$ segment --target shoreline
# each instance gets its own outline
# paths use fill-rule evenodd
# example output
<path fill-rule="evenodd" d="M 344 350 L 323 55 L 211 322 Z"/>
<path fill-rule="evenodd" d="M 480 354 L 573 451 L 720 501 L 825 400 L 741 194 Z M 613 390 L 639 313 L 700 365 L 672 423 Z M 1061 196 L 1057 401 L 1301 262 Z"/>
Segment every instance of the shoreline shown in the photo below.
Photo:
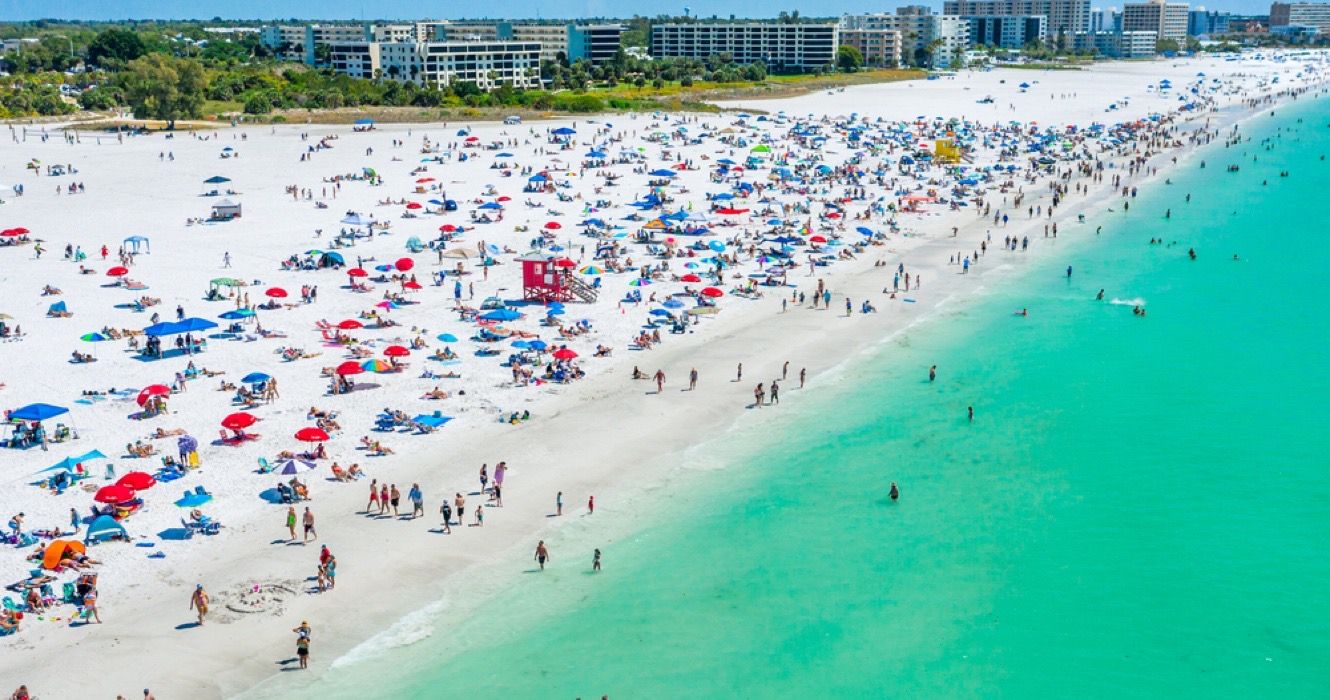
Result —
<path fill-rule="evenodd" d="M 415 565 L 407 550 L 435 546 L 440 537 L 423 532 L 385 531 L 393 523 L 343 522 L 334 542 L 347 574 L 338 595 L 296 597 L 278 623 L 267 618 L 206 627 L 189 639 L 212 652 L 190 658 L 194 678 L 151 685 L 197 696 L 229 695 L 248 689 L 259 690 L 273 672 L 260 670 L 288 641 L 284 623 L 307 616 L 319 628 L 319 662 L 340 658 L 359 646 L 366 620 L 398 621 L 404 608 L 415 614 L 453 585 L 474 575 L 501 580 L 514 555 L 528 551 L 530 539 L 577 521 L 570 518 L 555 525 L 543 518 L 555 489 L 581 494 L 593 490 L 602 513 L 617 517 L 616 499 L 643 488 L 640 473 L 625 474 L 624 465 L 651 464 L 645 476 L 651 484 L 671 477 L 658 466 L 681 453 L 669 444 L 673 435 L 709 435 L 702 444 L 722 439 L 726 431 L 746 421 L 742 410 L 748 385 L 728 382 L 735 363 L 778 366 L 780 356 L 767 349 L 759 363 L 751 347 L 780 345 L 785 357 L 812 365 L 819 359 L 834 355 L 832 367 L 812 370 L 813 386 L 900 332 L 937 317 L 941 306 L 982 292 L 983 285 L 1021 276 L 1028 265 L 978 265 L 968 288 L 935 261 L 956 246 L 947 237 L 936 235 L 912 239 L 894 238 L 885 249 L 870 249 L 864 257 L 910 261 L 911 268 L 929 276 L 928 303 L 893 305 L 883 299 L 880 313 L 866 322 L 859 314 L 827 328 L 836 311 L 776 310 L 777 297 L 755 302 L 768 308 L 728 314 L 703 324 L 722 326 L 628 359 L 622 354 L 608 367 L 566 394 L 539 421 L 514 428 L 498 425 L 467 427 L 464 444 L 447 453 L 446 463 L 469 465 L 503 459 L 514 464 L 510 506 L 486 528 L 488 544 L 500 539 L 499 549 L 482 553 L 452 548 L 440 558 L 431 558 L 429 571 Z M 90 631 L 76 646 L 116 640 L 115 647 L 97 649 L 99 661 L 109 668 L 124 668 L 141 645 L 173 644 L 179 634 L 163 624 L 125 634 L 121 614 L 144 623 L 180 604 L 178 591 L 146 596 L 135 606 L 117 602 L 109 612 L 118 624 Z M 705 396 L 724 393 L 727 398 L 692 401 L 689 395 L 644 398 L 622 388 L 629 367 L 638 357 L 649 373 L 654 365 L 670 368 L 670 386 L 678 386 L 691 359 L 700 368 Z M 882 273 L 862 259 L 826 275 L 836 293 L 878 300 Z M 1106 183 L 1083 198 L 1068 197 L 1055 219 L 1016 221 L 1005 231 L 1021 235 L 1050 220 L 1064 224 L 1075 246 L 1075 214 L 1104 204 L 1116 195 Z M 209 572 L 242 571 L 252 566 L 254 548 L 242 550 L 234 539 L 208 563 L 192 563 L 197 579 Z M 961 227 L 960 242 L 992 225 L 964 210 L 907 223 L 905 227 L 944 230 L 954 223 Z M 315 501 L 322 513 L 358 511 L 363 489 L 351 487 Z M 424 456 L 393 467 L 397 482 L 423 481 L 435 473 L 434 457 Z M 658 418 L 668 409 L 670 420 L 638 421 L 633 431 L 586 430 L 587 426 L 615 425 L 624 413 L 644 410 Z M 549 464 L 547 453 L 574 455 L 591 438 L 598 455 L 574 466 Z M 1184 148 L 1177 166 L 1162 167 L 1157 175 L 1132 181 L 1139 186 L 1154 182 L 1186 164 L 1199 148 Z M 1282 105 L 1256 107 L 1214 128 L 1229 128 Z M 1051 253 L 1035 234 L 1031 266 Z M 836 353 L 871 332 L 875 341 L 848 354 Z M 7 655 L 14 667 L 27 666 L 29 651 Z M 375 581 L 349 572 L 392 572 Z M 237 649 L 234 641 L 244 634 L 253 651 Z M 708 351 L 705 361 L 692 358 L 703 341 Z M 126 684 L 130 678 L 114 674 L 107 682 Z M 335 621 L 339 607 L 356 611 Z M 1048 203 L 1046 190 L 1029 203 Z M 276 511 L 266 510 L 263 520 L 274 520 Z M 258 523 L 246 523 L 241 531 L 253 530 Z M 174 577 L 182 583 L 191 571 Z"/>

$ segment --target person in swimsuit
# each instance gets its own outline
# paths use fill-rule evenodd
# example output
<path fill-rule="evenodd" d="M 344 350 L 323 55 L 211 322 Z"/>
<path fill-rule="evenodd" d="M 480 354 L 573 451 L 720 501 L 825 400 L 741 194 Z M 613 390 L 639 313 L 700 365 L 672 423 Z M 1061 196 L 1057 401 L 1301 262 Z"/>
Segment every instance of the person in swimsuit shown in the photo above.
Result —
<path fill-rule="evenodd" d="M 597 571 L 597 572 L 601 570 L 601 549 L 595 548 L 593 555 L 593 571 Z"/>
<path fill-rule="evenodd" d="M 897 501 L 899 497 L 899 490 L 897 484 L 893 481 L 890 486 L 889 495 L 892 501 Z"/>
<path fill-rule="evenodd" d="M 208 608 L 209 598 L 202 584 L 198 584 L 191 598 L 190 608 L 197 612 L 197 624 L 202 627 Z"/>
<path fill-rule="evenodd" d="M 535 558 L 539 565 L 541 571 L 543 571 L 545 567 L 545 563 L 549 560 L 549 553 L 543 540 L 538 542 L 535 552 Z"/>
<path fill-rule="evenodd" d="M 379 505 L 379 501 L 377 479 L 373 479 L 371 483 L 369 502 L 366 508 L 366 515 L 377 509 Z"/>
<path fill-rule="evenodd" d="M 299 661 L 300 668 L 303 670 L 308 668 L 309 649 L 312 631 L 307 621 L 302 621 L 301 625 L 293 630 L 297 635 L 297 654 Z"/>
<path fill-rule="evenodd" d="M 463 520 L 465 507 L 464 509 L 465 499 L 460 492 L 455 494 L 454 504 L 459 524 L 461 524 Z"/>
<path fill-rule="evenodd" d="M 443 532 L 446 534 L 451 534 L 450 522 L 452 514 L 452 508 L 445 498 L 441 505 L 440 512 L 443 522 Z"/>
<path fill-rule="evenodd" d="M 296 538 L 296 533 L 295 529 L 297 521 L 297 515 L 293 506 L 289 506 L 286 518 L 286 525 L 288 529 L 290 537 L 290 541 L 294 541 Z"/>

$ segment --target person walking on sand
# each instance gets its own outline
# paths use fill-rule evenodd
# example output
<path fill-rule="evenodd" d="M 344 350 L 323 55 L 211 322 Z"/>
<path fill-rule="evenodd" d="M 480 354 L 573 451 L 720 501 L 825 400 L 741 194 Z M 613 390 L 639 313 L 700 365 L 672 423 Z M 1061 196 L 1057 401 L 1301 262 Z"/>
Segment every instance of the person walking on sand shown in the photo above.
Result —
<path fill-rule="evenodd" d="M 588 514 L 594 514 L 595 505 L 594 496 L 595 495 L 591 495 L 588 500 Z"/>
<path fill-rule="evenodd" d="M 407 496 L 411 502 L 412 506 L 411 520 L 424 515 L 423 494 L 417 482 L 413 484 Z"/>
<path fill-rule="evenodd" d="M 296 533 L 297 515 L 294 506 L 289 506 L 286 518 L 286 525 L 290 534 L 289 541 L 294 542 L 297 538 Z"/>
<path fill-rule="evenodd" d="M 190 608 L 196 611 L 197 615 L 197 625 L 203 626 L 208 609 L 209 598 L 202 584 L 197 584 L 196 588 L 191 597 Z"/>
<path fill-rule="evenodd" d="M 658 389 L 657 394 L 663 393 L 663 386 L 666 377 L 664 372 L 660 369 L 654 374 L 654 379 L 657 385 Z"/>
<path fill-rule="evenodd" d="M 315 518 L 308 506 L 304 511 L 303 518 L 304 542 L 309 542 L 311 535 L 317 540 L 317 532 L 315 528 Z"/>
<path fill-rule="evenodd" d="M 759 383 L 754 390 L 755 404 L 756 407 L 761 407 L 765 401 L 765 392 L 763 383 Z"/>
<path fill-rule="evenodd" d="M 488 475 L 488 468 L 487 463 L 482 465 L 479 473 L 480 489 L 480 493 L 483 494 L 487 491 L 489 478 Z"/>
<path fill-rule="evenodd" d="M 563 500 L 563 492 L 559 491 L 556 495 L 556 516 L 562 516 Z"/>
<path fill-rule="evenodd" d="M 451 534 L 451 524 L 452 510 L 451 506 L 445 497 L 442 501 L 440 508 L 440 514 L 442 519 L 443 531 L 444 534 Z"/>
<path fill-rule="evenodd" d="M 459 492 L 455 494 L 454 503 L 454 507 L 459 525 L 463 524 L 464 513 L 465 509 L 465 497 Z"/>
<path fill-rule="evenodd" d="M 369 514 L 378 509 L 379 505 L 379 500 L 377 484 L 377 479 L 372 479 L 370 490 L 369 502 L 364 513 Z"/>
<path fill-rule="evenodd" d="M 696 368 L 691 368 L 689 376 L 689 391 L 695 390 L 697 384 L 698 378 L 698 372 Z"/>
<path fill-rule="evenodd" d="M 805 384 L 806 376 L 806 368 L 801 368 L 799 375 L 799 387 L 800 389 L 804 388 Z"/>
<path fill-rule="evenodd" d="M 549 559 L 549 553 L 543 540 L 538 542 L 535 552 L 535 559 L 538 563 L 541 571 L 545 570 L 545 564 Z"/>
<path fill-rule="evenodd" d="M 296 647 L 296 651 L 299 662 L 299 668 L 303 670 L 307 669 L 310 650 L 312 631 L 307 621 L 302 621 L 301 625 L 291 630 L 297 634 Z"/>
<path fill-rule="evenodd" d="M 231 268 L 231 257 L 229 252 L 224 252 L 223 259 L 223 268 Z"/>
<path fill-rule="evenodd" d="M 484 513 L 483 503 L 476 506 L 475 513 L 475 522 L 472 524 L 477 527 L 483 527 Z"/>
<path fill-rule="evenodd" d="M 736 382 L 741 382 L 742 380 L 743 369 L 743 365 L 740 361 L 737 366 Z"/>
<path fill-rule="evenodd" d="M 779 404 L 779 385 L 778 380 L 773 380 L 770 387 L 771 397 L 771 403 L 774 405 Z"/>
<path fill-rule="evenodd" d="M 400 492 L 395 484 L 392 484 L 390 488 L 390 499 L 393 516 L 397 517 L 399 516 Z"/>
<path fill-rule="evenodd" d="M 596 548 L 593 554 L 593 571 L 597 572 L 601 571 L 601 561 L 602 557 L 600 549 Z"/>

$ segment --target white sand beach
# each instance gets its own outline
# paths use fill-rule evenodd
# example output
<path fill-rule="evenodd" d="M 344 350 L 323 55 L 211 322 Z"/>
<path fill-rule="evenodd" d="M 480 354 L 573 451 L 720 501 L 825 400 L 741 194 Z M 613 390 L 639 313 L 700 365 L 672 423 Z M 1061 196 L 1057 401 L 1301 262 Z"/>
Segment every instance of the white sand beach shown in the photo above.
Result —
<path fill-rule="evenodd" d="M 0 409 L 48 404 L 69 410 L 42 423 L 50 438 L 62 423 L 78 438 L 0 451 L 0 517 L 22 515 L 22 532 L 69 530 L 72 508 L 87 527 L 96 494 L 133 472 L 158 474 L 184 434 L 197 440 L 197 467 L 137 492 L 120 522 L 132 540 L 88 545 L 89 568 L 55 571 L 27 558 L 51 545 L 51 536 L 0 546 L 0 583 L 18 607 L 35 572 L 59 600 L 64 584 L 95 570 L 101 623 L 72 622 L 78 607 L 58 600 L 44 612 L 27 611 L 17 632 L 0 638 L 0 677 L 43 698 L 153 691 L 159 697 L 230 697 L 264 685 L 292 654 L 292 628 L 307 620 L 316 629 L 313 675 L 396 622 L 447 595 L 465 615 L 524 565 L 538 540 L 561 527 L 633 527 L 632 500 L 669 475 L 688 446 L 717 437 L 737 421 L 763 421 L 782 407 L 753 407 L 755 386 L 782 375 L 782 404 L 798 403 L 801 369 L 811 385 L 859 349 L 930 317 L 939 306 L 1018 277 L 1026 266 L 1094 234 L 1094 223 L 1077 223 L 1117 199 L 1113 178 L 1146 188 L 1201 139 L 1275 103 L 1277 94 L 1323 84 L 1327 56 L 1305 53 L 1103 64 L 1084 71 L 970 70 L 952 78 L 856 87 L 786 99 L 737 102 L 722 114 L 614 115 L 513 125 L 240 126 L 139 135 L 18 125 L 0 136 L 0 229 L 27 229 L 0 249 L 1 317 L 12 334 L 0 341 Z M 171 352 L 184 333 L 161 336 L 167 358 L 149 359 L 112 334 L 177 321 L 177 309 L 219 326 L 194 332 L 207 346 L 195 355 Z M 561 310 L 523 300 L 523 258 L 538 246 L 554 269 L 578 281 Z M 271 500 L 292 475 L 260 473 L 260 461 L 297 470 L 318 535 L 306 544 L 287 541 L 287 506 Z M 365 515 L 371 480 L 398 487 L 405 516 L 413 483 L 423 491 L 424 518 Z M 967 161 L 952 167 L 918 158 L 951 131 L 974 147 Z M 83 477 L 57 493 L 36 483 L 61 472 L 48 467 L 94 450 Z M 352 375 L 353 390 L 330 395 L 326 369 L 376 360 L 380 368 Z M 277 379 L 278 396 L 245 404 L 236 395 L 251 372 Z M 212 497 L 196 509 L 221 528 L 212 534 L 185 524 L 192 509 L 175 502 L 201 486 Z M 506 462 L 501 507 L 479 491 L 478 470 Z M 319 593 L 314 583 L 322 544 L 337 558 L 336 587 Z M 441 534 L 439 505 L 460 493 L 467 499 L 464 522 Z M 143 388 L 166 384 L 164 412 L 146 417 L 137 400 Z M 295 433 L 316 426 L 311 407 L 332 415 L 327 441 L 302 442 Z M 195 626 L 189 596 L 200 583 L 212 598 L 206 625 Z M 258 418 L 238 442 L 221 421 L 237 412 Z M 109 274 L 131 236 L 145 237 L 124 274 Z M 1003 245 L 1008 237 L 1025 253 L 994 262 L 978 251 Z M 202 222 L 223 199 L 240 205 L 239 219 Z M 364 471 L 359 480 L 335 480 L 332 463 Z M 830 308 L 810 308 L 820 280 L 830 292 Z M 518 378 L 506 362 L 520 354 L 531 377 Z M 326 459 L 282 458 L 323 445 Z M 452 419 L 428 432 L 417 427 L 435 415 Z M 130 456 L 135 442 L 155 448 L 151 457 Z M 506 307 L 518 318 L 477 322 Z M 1067 187 L 1053 213 L 1052 181 Z M 899 265 L 911 280 L 892 294 Z M 565 517 L 549 517 L 562 491 Z M 484 525 L 473 526 L 475 506 L 484 504 Z M 361 438 L 392 450 L 375 456 Z M 386 409 L 409 419 L 380 421 Z M 71 363 L 75 350 L 96 361 Z M 47 314 L 60 301 L 69 315 Z"/>

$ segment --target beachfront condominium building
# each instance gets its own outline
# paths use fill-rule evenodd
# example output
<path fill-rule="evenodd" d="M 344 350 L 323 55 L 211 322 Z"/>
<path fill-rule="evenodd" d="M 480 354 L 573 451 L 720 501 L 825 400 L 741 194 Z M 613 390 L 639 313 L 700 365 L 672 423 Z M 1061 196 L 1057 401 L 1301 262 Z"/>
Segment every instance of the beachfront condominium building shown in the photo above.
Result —
<path fill-rule="evenodd" d="M 901 47 L 901 37 L 899 31 L 886 29 L 852 29 L 842 26 L 839 31 L 840 44 L 853 47 L 861 53 L 865 66 L 891 68 L 899 66 L 902 60 Z"/>
<path fill-rule="evenodd" d="M 316 63 L 316 49 L 321 46 L 328 46 L 335 43 L 375 40 L 372 25 L 366 23 L 355 24 L 266 25 L 260 28 L 260 43 L 271 50 L 282 60 L 302 62 L 312 65 Z"/>
<path fill-rule="evenodd" d="M 943 15 L 996 17 L 994 16 L 1031 16 L 1042 15 L 1047 18 L 1047 33 L 1050 39 L 1090 31 L 1090 0 L 943 0 Z"/>
<path fill-rule="evenodd" d="M 1190 11 L 1189 15 L 1187 32 L 1189 36 L 1207 36 L 1227 33 L 1229 29 L 1230 12 L 1206 11 L 1202 6 Z"/>
<path fill-rule="evenodd" d="M 1105 31 L 1103 32 L 1086 32 L 1078 33 L 1073 36 L 1073 47 L 1079 51 L 1092 51 L 1102 56 L 1118 59 L 1131 59 L 1152 57 L 1156 55 L 1158 36 L 1156 32 L 1146 31 Z"/>
<path fill-rule="evenodd" d="M 434 88 L 447 87 L 462 82 L 471 82 L 483 90 L 491 90 L 505 84 L 518 88 L 540 87 L 539 73 L 541 45 L 535 42 L 505 41 L 475 41 L 391 42 L 355 41 L 329 45 L 330 64 L 335 71 L 359 78 L 396 80 Z"/>
<path fill-rule="evenodd" d="M 1182 42 L 1186 39 L 1190 8 L 1188 4 L 1180 3 L 1171 3 L 1166 0 L 1152 0 L 1144 3 L 1126 3 L 1123 7 L 1123 32 L 1143 31 L 1155 33 L 1159 41 L 1171 41 Z"/>
<path fill-rule="evenodd" d="M 1285 3 L 1275 2 L 1270 6 L 1269 26 L 1272 31 L 1282 27 L 1305 27 L 1314 28 L 1318 34 L 1330 33 L 1330 4 L 1318 3 Z"/>
<path fill-rule="evenodd" d="M 1013 15 L 1001 16 L 965 16 L 969 29 L 969 41 L 972 46 L 989 46 L 1010 49 L 1019 49 L 1029 44 L 1047 39 L 1047 18 L 1043 15 L 1023 16 Z"/>
<path fill-rule="evenodd" d="M 838 26 L 832 23 L 718 22 L 652 23 L 649 44 L 650 55 L 655 58 L 688 58 L 701 60 L 714 55 L 727 54 L 738 64 L 762 62 L 772 71 L 811 71 L 834 65 L 838 46 Z"/>
<path fill-rule="evenodd" d="M 958 58 L 962 57 L 969 48 L 969 24 L 960 17 L 933 14 L 926 6 L 905 6 L 897 9 L 895 13 L 879 13 L 842 16 L 839 25 L 842 31 L 857 32 L 895 32 L 899 37 L 899 63 L 930 68 L 945 68 Z"/>
<path fill-rule="evenodd" d="M 477 42 L 511 41 L 540 43 L 542 60 L 555 60 L 562 55 L 573 61 L 584 58 L 594 63 L 611 61 L 620 46 L 623 27 L 617 24 L 586 25 L 558 23 L 465 22 L 425 21 L 399 24 L 273 25 L 261 27 L 259 40 L 285 60 L 298 61 L 313 65 L 327 62 L 319 48 L 361 42 L 397 43 L 470 41 Z"/>

